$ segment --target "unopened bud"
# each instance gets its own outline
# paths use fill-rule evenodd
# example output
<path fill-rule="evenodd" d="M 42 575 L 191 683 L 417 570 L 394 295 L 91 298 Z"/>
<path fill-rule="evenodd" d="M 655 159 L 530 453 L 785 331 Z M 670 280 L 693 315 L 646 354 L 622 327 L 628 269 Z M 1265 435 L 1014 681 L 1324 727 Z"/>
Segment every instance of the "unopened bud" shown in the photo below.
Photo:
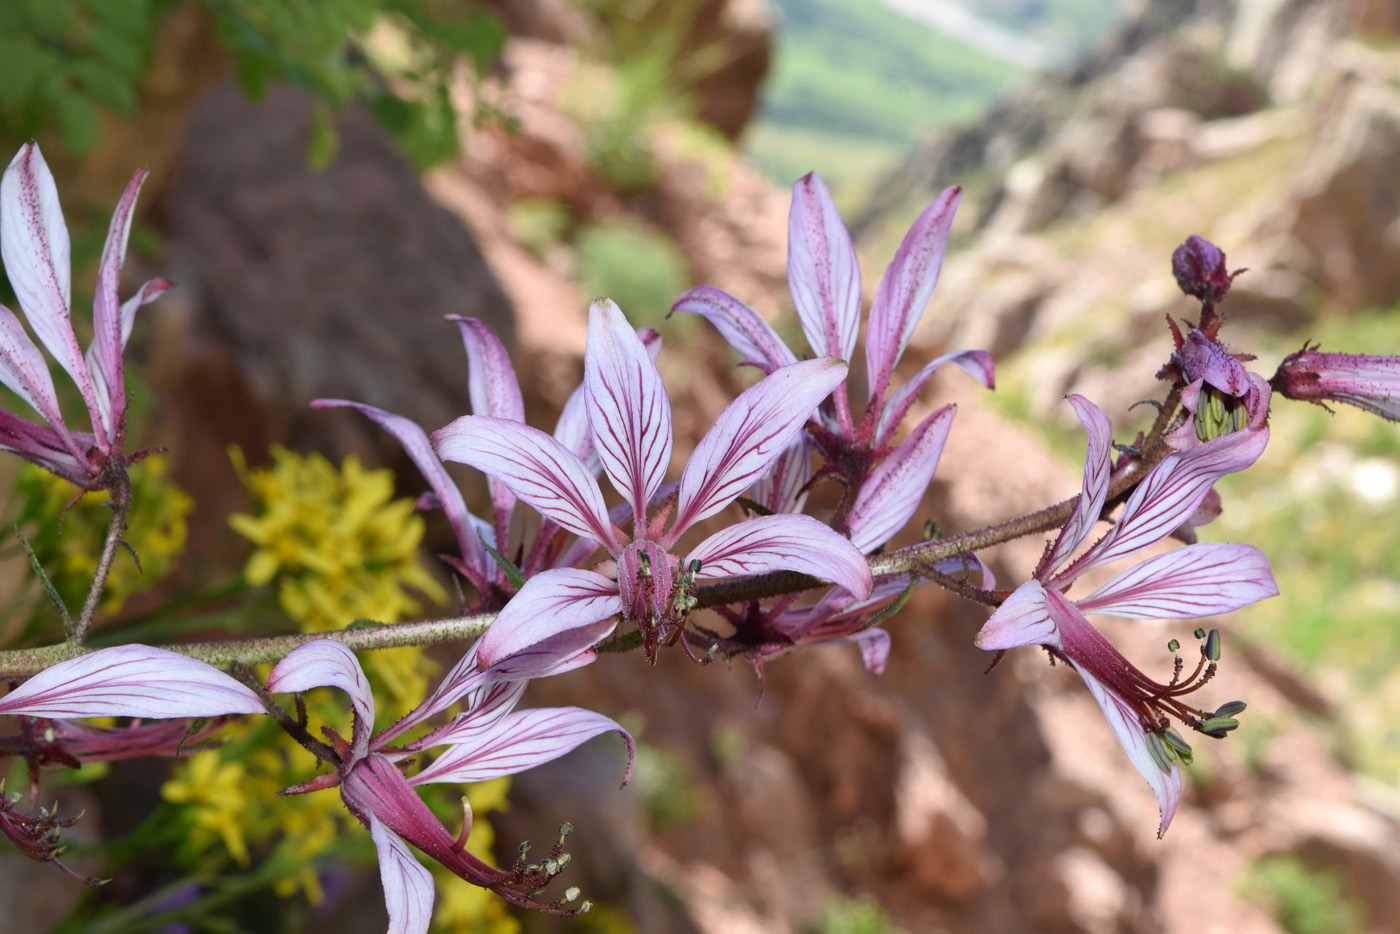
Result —
<path fill-rule="evenodd" d="M 698 574 L 702 567 L 702 563 L 700 559 L 693 559 L 689 562 L 688 567 L 689 573 L 694 574 Z"/>
<path fill-rule="evenodd" d="M 1196 639 L 1200 640 L 1205 639 L 1207 634 L 1205 629 L 1201 627 L 1196 628 L 1193 634 Z"/>
<path fill-rule="evenodd" d="M 1163 773 L 1170 774 L 1174 765 L 1175 755 L 1159 734 L 1149 731 L 1146 735 L 1148 749 L 1153 759 Z"/>
<path fill-rule="evenodd" d="M 1225 717 L 1236 717 L 1247 709 L 1247 704 L 1242 701 L 1233 701 L 1220 706 L 1211 716 L 1216 718 Z"/>
<path fill-rule="evenodd" d="M 1180 759 L 1185 765 L 1190 765 L 1193 760 L 1193 754 L 1190 746 L 1173 727 L 1168 727 L 1162 735 L 1162 740 Z"/>
<path fill-rule="evenodd" d="M 1174 638 L 1168 642 L 1168 648 L 1170 652 L 1177 653 L 1180 648 L 1180 641 Z"/>
<path fill-rule="evenodd" d="M 1221 655 L 1221 635 L 1219 629 L 1210 629 L 1210 631 L 1205 643 L 1204 652 L 1207 658 L 1211 662 L 1219 662 Z"/>
<path fill-rule="evenodd" d="M 1235 718 L 1215 716 L 1202 721 L 1199 728 L 1202 733 L 1217 739 L 1222 738 L 1228 733 L 1238 728 L 1239 723 Z"/>

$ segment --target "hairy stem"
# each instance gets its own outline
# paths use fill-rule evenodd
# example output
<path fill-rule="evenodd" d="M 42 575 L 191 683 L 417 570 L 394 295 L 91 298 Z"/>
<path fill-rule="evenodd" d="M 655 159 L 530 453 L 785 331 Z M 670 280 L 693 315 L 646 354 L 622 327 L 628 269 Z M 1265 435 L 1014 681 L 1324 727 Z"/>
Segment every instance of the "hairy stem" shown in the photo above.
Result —
<path fill-rule="evenodd" d="M 129 476 L 124 469 L 113 469 L 107 482 L 112 515 L 97 563 L 96 572 L 81 611 L 68 640 L 76 646 L 83 646 L 98 608 L 117 549 L 121 546 L 131 502 L 132 491 Z"/>

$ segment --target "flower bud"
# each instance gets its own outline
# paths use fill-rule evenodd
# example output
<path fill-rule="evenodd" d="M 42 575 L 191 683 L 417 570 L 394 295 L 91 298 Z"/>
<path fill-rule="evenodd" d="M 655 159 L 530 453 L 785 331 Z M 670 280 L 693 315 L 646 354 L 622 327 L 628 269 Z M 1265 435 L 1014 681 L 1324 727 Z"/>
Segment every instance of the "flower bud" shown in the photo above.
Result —
<path fill-rule="evenodd" d="M 1326 402 L 1338 402 L 1352 405 L 1390 420 L 1400 420 L 1400 357 L 1333 353 L 1322 353 L 1305 345 L 1304 349 L 1285 358 L 1270 382 L 1273 389 L 1287 398 L 1311 402 L 1326 407 Z"/>

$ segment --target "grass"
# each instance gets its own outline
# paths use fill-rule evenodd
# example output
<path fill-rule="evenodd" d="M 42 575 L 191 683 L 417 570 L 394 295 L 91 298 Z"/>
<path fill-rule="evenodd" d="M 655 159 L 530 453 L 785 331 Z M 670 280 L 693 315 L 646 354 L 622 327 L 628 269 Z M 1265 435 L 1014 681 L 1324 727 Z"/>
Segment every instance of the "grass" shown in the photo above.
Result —
<path fill-rule="evenodd" d="M 883 164 L 889 163 L 930 129 L 972 119 L 1025 75 L 1019 68 L 921 27 L 869 0 L 775 0 L 781 14 L 774 65 L 764 91 L 760 114 L 746 146 L 752 157 L 777 180 L 787 183 L 813 169 L 820 171 L 833 188 L 863 183 Z"/>

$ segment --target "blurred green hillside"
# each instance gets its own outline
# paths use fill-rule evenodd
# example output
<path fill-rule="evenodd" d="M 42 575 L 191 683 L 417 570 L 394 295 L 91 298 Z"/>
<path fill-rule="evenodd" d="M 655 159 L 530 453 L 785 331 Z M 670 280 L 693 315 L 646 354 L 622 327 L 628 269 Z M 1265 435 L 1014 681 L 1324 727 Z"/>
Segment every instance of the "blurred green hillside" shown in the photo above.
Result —
<path fill-rule="evenodd" d="M 908 0 L 890 5 L 870 0 L 768 0 L 778 16 L 774 66 L 763 90 L 759 116 L 744 138 L 747 151 L 774 180 L 785 185 L 811 169 L 820 170 L 844 206 L 857 203 L 874 177 L 928 131 L 974 119 L 994 100 L 1034 74 L 1011 54 L 993 54 L 895 11 L 892 6 L 916 7 L 921 4 Z M 930 6 L 972 8 L 991 31 L 1001 29 L 1040 45 L 1055 59 L 1066 60 L 1107 33 L 1117 22 L 1124 0 L 1059 0 L 1055 2 L 1008 1 L 984 4 L 935 3 Z"/>

